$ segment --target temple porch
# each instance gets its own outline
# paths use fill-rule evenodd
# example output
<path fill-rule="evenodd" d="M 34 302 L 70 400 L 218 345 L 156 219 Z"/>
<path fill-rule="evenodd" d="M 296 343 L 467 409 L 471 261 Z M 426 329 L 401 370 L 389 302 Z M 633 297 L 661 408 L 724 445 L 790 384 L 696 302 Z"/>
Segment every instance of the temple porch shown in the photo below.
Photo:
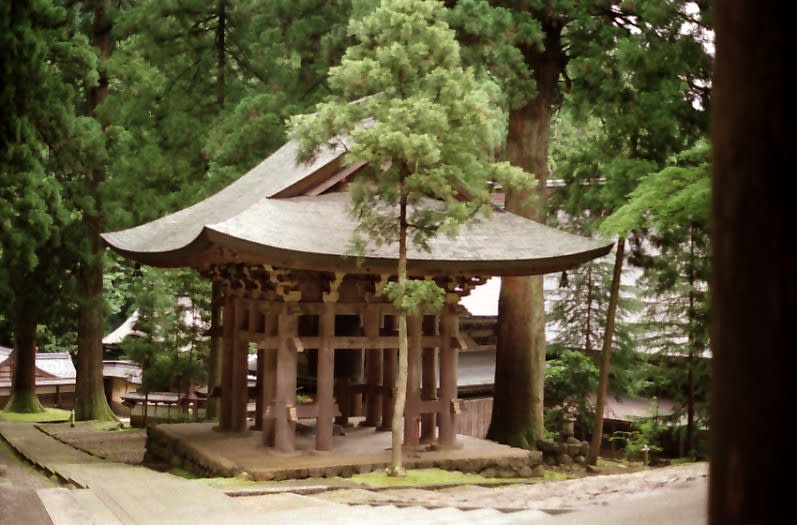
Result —
<path fill-rule="evenodd" d="M 315 431 L 312 420 L 301 420 L 301 427 L 307 426 L 306 430 L 297 432 L 294 450 L 287 454 L 263 445 L 260 432 L 251 430 L 242 433 L 216 432 L 212 423 L 162 424 L 148 429 L 147 448 L 147 460 L 167 462 L 203 476 L 235 476 L 245 473 L 255 481 L 334 477 L 349 477 L 355 474 L 383 470 L 391 463 L 390 434 L 356 424 L 345 428 L 346 436 L 335 436 L 333 449 L 325 452 L 315 450 Z M 439 468 L 500 477 L 526 477 L 542 475 L 542 456 L 540 452 L 523 450 L 468 436 L 456 435 L 464 446 L 456 449 L 441 449 L 434 447 L 421 447 L 405 455 L 404 463 L 407 468 Z M 363 418 L 356 418 L 352 423 L 359 423 Z"/>

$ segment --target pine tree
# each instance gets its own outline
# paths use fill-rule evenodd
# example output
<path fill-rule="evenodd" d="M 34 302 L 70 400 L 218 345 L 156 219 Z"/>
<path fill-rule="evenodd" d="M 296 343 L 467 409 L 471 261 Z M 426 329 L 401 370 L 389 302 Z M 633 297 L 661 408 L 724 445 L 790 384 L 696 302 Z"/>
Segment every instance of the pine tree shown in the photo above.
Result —
<path fill-rule="evenodd" d="M 393 459 L 390 474 L 402 476 L 401 427 L 407 382 L 407 316 L 416 313 L 423 304 L 442 307 L 443 293 L 432 281 L 409 279 L 407 272 L 408 241 L 421 248 L 441 230 L 450 232 L 489 204 L 488 181 L 524 180 L 524 174 L 505 163 L 491 164 L 492 152 L 502 142 L 505 126 L 500 109 L 492 103 L 497 86 L 477 78 L 472 70 L 463 68 L 454 33 L 443 20 L 445 12 L 441 4 L 433 1 L 387 0 L 361 19 L 352 19 L 349 28 L 357 43 L 346 51 L 340 66 L 330 69 L 329 85 L 343 97 L 319 105 L 316 114 L 293 119 L 293 134 L 310 155 L 324 145 L 344 135 L 351 139 L 346 162 L 367 161 L 371 169 L 355 181 L 351 202 L 364 243 L 398 244 L 397 280 L 385 291 L 399 310 L 399 364 L 392 429 Z M 424 197 L 439 199 L 439 207 L 423 207 Z M 459 201 L 460 188 L 468 188 L 473 200 Z"/>

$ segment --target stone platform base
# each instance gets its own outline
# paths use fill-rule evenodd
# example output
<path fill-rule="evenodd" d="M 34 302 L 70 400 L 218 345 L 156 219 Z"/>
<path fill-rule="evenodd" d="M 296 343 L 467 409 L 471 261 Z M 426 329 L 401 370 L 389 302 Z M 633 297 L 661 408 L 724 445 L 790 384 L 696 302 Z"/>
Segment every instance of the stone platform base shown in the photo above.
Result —
<path fill-rule="evenodd" d="M 257 481 L 343 476 L 349 477 L 356 473 L 365 473 L 386 468 L 391 462 L 390 433 L 356 426 L 346 429 L 346 434 L 334 437 L 333 450 L 324 452 L 314 450 L 314 436 L 312 432 L 297 436 L 297 451 L 285 454 L 262 446 L 260 432 L 230 433 L 214 431 L 214 423 L 184 423 L 180 424 L 161 424 L 148 429 L 146 460 L 166 462 L 175 467 L 180 467 L 203 477 L 215 476 L 230 477 L 245 474 Z M 542 476 L 542 452 L 519 449 L 476 438 L 460 435 L 461 449 L 431 450 L 422 445 L 415 453 L 404 452 L 404 465 L 408 468 L 437 468 L 480 474 L 491 477 L 523 477 Z"/>

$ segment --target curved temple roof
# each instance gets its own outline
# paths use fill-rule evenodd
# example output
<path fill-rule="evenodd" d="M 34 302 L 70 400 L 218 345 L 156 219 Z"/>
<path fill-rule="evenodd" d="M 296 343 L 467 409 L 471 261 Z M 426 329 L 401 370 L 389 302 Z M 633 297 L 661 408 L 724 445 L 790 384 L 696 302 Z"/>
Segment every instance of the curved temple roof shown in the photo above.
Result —
<path fill-rule="evenodd" d="M 203 266 L 214 248 L 224 248 L 237 255 L 235 261 L 323 271 L 347 271 L 359 273 L 395 273 L 398 245 L 370 246 L 359 260 L 350 256 L 348 250 L 357 222 L 347 213 L 349 193 L 333 193 L 317 196 L 301 195 L 345 170 L 339 163 L 345 148 L 325 150 L 311 164 L 295 164 L 296 146 L 290 142 L 259 165 L 222 191 L 188 208 L 154 221 L 126 230 L 103 234 L 106 243 L 122 255 L 142 263 L 155 266 Z M 506 212 L 496 211 L 490 216 L 462 228 L 455 239 L 441 234 L 430 242 L 430 253 L 410 246 L 408 269 L 414 274 L 532 275 L 559 271 L 570 268 L 607 253 L 612 245 L 563 232 Z"/>

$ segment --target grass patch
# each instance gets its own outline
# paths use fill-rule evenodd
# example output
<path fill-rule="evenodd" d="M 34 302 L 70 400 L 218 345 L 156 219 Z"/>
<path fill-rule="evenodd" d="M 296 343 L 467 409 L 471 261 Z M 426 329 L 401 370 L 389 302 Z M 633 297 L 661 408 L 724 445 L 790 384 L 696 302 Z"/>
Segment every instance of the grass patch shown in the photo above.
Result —
<path fill-rule="evenodd" d="M 196 479 L 199 477 L 189 471 L 179 467 L 172 467 L 167 472 L 172 475 L 182 478 L 187 479 Z"/>
<path fill-rule="evenodd" d="M 565 473 L 554 470 L 545 469 L 543 477 L 543 481 L 561 481 L 566 480 L 571 478 Z"/>
<path fill-rule="evenodd" d="M 532 479 L 537 480 L 540 478 L 491 478 L 473 474 L 469 474 L 456 471 L 448 471 L 436 468 L 431 469 L 417 469 L 407 470 L 407 475 L 403 477 L 391 477 L 380 471 L 354 475 L 351 479 L 352 482 L 372 488 L 411 487 L 478 484 L 478 485 L 503 484 L 526 482 Z"/>
<path fill-rule="evenodd" d="M 260 482 L 260 483 L 235 477 L 220 477 L 198 478 L 195 477 L 196 481 L 205 483 L 215 488 L 223 489 L 246 488 L 258 485 L 265 485 L 270 486 L 276 483 L 266 483 Z"/>
<path fill-rule="evenodd" d="M 41 423 L 45 422 L 68 421 L 70 416 L 70 411 L 54 408 L 45 408 L 45 412 L 23 413 L 0 411 L 0 421 L 21 422 Z"/>

